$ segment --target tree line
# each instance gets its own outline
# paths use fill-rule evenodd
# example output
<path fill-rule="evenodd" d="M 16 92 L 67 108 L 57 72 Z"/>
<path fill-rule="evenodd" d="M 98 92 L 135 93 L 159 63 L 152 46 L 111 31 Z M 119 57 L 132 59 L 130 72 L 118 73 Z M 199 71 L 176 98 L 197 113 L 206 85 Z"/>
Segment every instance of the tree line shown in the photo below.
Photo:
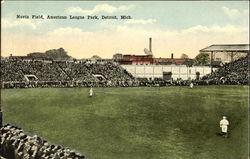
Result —
<path fill-rule="evenodd" d="M 35 52 L 27 54 L 27 56 L 36 57 L 42 57 L 55 60 L 66 60 L 71 58 L 63 48 L 58 48 L 60 49 L 54 49 L 48 50 L 43 53 L 44 52 Z"/>

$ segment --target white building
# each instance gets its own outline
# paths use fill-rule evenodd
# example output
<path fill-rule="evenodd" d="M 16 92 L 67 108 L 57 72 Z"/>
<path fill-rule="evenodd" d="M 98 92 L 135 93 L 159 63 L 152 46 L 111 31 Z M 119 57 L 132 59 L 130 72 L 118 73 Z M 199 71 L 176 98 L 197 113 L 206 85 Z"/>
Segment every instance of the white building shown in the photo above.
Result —
<path fill-rule="evenodd" d="M 196 66 L 188 67 L 185 65 L 120 65 L 135 77 L 138 78 L 149 78 L 147 79 L 161 78 L 169 80 L 171 79 L 176 80 L 181 78 L 183 80 L 198 79 L 207 74 L 210 74 L 211 72 L 211 67 L 207 66 Z M 215 68 L 212 69 L 215 70 Z"/>

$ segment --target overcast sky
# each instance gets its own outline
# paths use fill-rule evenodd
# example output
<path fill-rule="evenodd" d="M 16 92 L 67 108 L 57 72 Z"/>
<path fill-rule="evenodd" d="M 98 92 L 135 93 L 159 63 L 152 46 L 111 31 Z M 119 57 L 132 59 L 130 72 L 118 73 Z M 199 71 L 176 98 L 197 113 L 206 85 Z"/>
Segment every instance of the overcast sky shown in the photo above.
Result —
<path fill-rule="evenodd" d="M 198 54 L 200 49 L 213 44 L 236 44 L 249 43 L 249 20 L 249 1 L 222 1 L 218 2 L 210 1 L 198 1 L 182 2 L 172 1 L 166 2 L 162 1 L 154 2 L 145 2 L 139 1 L 135 2 L 127 1 L 121 2 L 98 1 L 94 2 L 88 1 L 83 2 L 77 1 L 73 2 L 59 1 L 33 1 L 35 2 L 27 1 L 6 1 L 2 4 L 2 33 L 1 37 L 2 47 L 2 56 L 17 55 L 25 55 L 32 52 L 43 52 L 50 49 L 56 49 L 62 47 L 67 51 L 69 55 L 78 58 L 88 58 L 94 55 L 98 55 L 104 58 L 111 58 L 113 54 L 117 53 L 128 54 L 144 54 L 144 48 L 148 48 L 148 38 L 152 36 L 153 42 L 152 50 L 155 57 L 170 57 L 172 52 L 177 59 L 184 53 L 192 57 Z M 67 16 L 68 19 L 46 19 L 48 15 L 55 16 Z M 108 16 L 117 16 L 118 19 L 106 20 L 101 19 L 101 15 Z M 81 16 L 86 16 L 82 20 L 69 19 L 68 15 Z M 85 18 L 89 15 L 93 16 L 97 15 L 100 20 L 89 20 Z M 30 19 L 16 19 L 17 15 L 28 15 Z M 45 19 L 32 19 L 31 15 L 43 15 Z M 127 15 L 132 17 L 132 19 L 124 20 L 120 19 L 120 15 Z"/>

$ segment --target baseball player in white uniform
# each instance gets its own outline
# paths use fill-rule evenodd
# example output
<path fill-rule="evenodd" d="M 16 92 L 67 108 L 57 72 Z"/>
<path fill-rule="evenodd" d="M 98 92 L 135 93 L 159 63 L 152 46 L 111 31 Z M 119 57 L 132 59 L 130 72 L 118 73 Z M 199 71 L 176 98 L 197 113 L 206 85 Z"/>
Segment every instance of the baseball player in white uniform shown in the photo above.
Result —
<path fill-rule="evenodd" d="M 222 133 L 223 136 L 227 136 L 227 134 L 229 122 L 224 115 L 223 118 L 220 122 L 220 125 Z"/>
<path fill-rule="evenodd" d="M 93 88 L 91 87 L 89 92 L 89 96 L 92 97 L 93 95 Z"/>
<path fill-rule="evenodd" d="M 194 85 L 191 81 L 190 86 L 191 90 L 194 86 Z"/>

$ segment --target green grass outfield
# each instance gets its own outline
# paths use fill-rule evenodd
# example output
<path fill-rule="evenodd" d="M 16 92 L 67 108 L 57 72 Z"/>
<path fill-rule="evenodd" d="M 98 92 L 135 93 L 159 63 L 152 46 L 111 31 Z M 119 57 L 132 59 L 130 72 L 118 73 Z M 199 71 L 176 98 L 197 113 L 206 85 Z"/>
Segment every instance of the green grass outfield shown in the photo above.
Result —
<path fill-rule="evenodd" d="M 20 126 L 27 132 L 39 135 L 53 143 L 55 143 L 72 148 L 81 152 L 92 159 L 248 159 L 248 86 L 199 86 L 192 89 L 185 87 L 179 87 L 164 87 L 158 88 L 154 87 L 132 88 L 94 88 L 96 94 L 92 98 L 88 97 L 89 88 L 46 88 L 24 89 L 10 89 L 2 90 L 2 103 L 4 114 L 4 122 Z M 228 139 L 215 134 L 220 132 L 219 123 L 223 115 L 227 115 L 230 123 L 229 129 L 230 133 Z"/>

